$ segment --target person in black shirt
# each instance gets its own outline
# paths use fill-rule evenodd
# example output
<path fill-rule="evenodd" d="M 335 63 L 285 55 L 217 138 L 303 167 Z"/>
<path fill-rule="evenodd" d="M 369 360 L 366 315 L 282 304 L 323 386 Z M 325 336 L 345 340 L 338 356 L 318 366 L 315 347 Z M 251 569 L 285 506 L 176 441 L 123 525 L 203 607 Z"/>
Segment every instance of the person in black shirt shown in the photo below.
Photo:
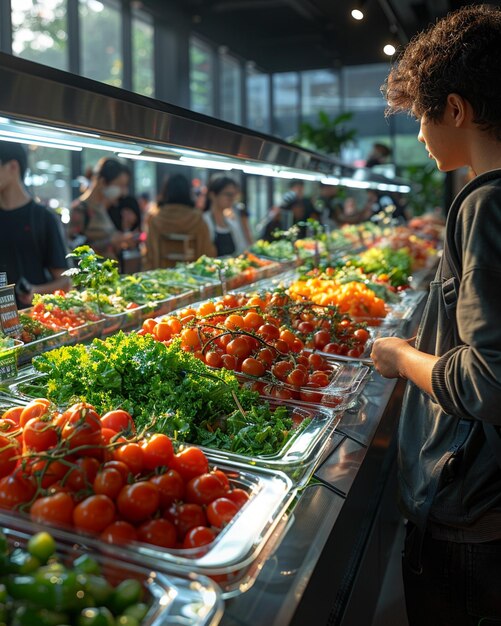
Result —
<path fill-rule="evenodd" d="M 18 306 L 30 306 L 34 293 L 49 293 L 59 290 L 67 290 L 70 286 L 70 280 L 61 274 L 67 269 L 66 251 L 62 229 L 57 216 L 45 207 L 34 202 L 24 187 L 23 181 L 27 166 L 27 153 L 21 144 L 1 141 L 0 146 L 0 271 L 6 271 L 9 283 L 24 284 L 24 291 L 17 290 Z"/>
<path fill-rule="evenodd" d="M 300 222 L 306 222 L 309 218 L 319 220 L 320 214 L 316 210 L 314 205 L 310 198 L 304 197 L 304 182 L 301 180 L 291 180 L 289 187 L 289 191 L 285 193 L 280 206 L 281 213 L 292 215 L 292 224 L 294 225 Z M 304 239 L 307 235 L 307 230 L 306 226 L 300 226 L 298 237 Z M 290 219 L 285 218 L 286 225 L 290 225 Z"/>

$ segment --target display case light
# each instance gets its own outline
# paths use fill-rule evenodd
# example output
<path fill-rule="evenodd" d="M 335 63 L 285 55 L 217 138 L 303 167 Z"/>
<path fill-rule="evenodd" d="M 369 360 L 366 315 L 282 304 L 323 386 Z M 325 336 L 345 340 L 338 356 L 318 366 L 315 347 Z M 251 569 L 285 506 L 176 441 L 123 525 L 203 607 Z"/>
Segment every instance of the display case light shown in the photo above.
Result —
<path fill-rule="evenodd" d="M 78 152 L 82 150 L 82 148 L 63 144 L 57 144 L 51 143 L 37 139 L 23 137 L 18 135 L 13 137 L 5 136 L 0 135 L 0 141 L 3 141 L 11 143 L 17 143 L 27 145 L 34 145 L 44 147 L 48 147 L 56 149 L 67 150 Z"/>
<path fill-rule="evenodd" d="M 205 169 L 211 169 L 226 170 L 228 171 L 236 167 L 230 162 L 213 160 L 208 158 L 203 159 L 201 158 L 196 158 L 181 156 L 179 160 L 179 164 L 194 167 Z"/>

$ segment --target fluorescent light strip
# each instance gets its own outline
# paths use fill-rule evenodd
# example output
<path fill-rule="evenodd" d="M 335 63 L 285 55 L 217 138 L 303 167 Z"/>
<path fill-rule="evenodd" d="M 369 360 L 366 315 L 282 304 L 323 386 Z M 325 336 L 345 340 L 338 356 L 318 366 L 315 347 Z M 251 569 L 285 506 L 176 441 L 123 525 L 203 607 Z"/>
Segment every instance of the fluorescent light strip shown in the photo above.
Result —
<path fill-rule="evenodd" d="M 32 143 L 43 141 L 47 144 L 57 146 L 57 145 L 74 146 L 81 150 L 83 148 L 89 148 L 103 150 L 108 150 L 112 152 L 118 152 L 134 154 L 140 154 L 141 150 L 137 150 L 125 148 L 112 147 L 105 145 L 83 142 L 78 142 L 70 140 L 62 140 L 54 138 L 24 133 L 18 133 L 10 131 L 6 131 L 2 129 L 1 134 L 12 138 L 17 137 L 29 140 L 32 140 Z"/>
<path fill-rule="evenodd" d="M 230 163 L 226 162 L 214 161 L 210 159 L 203 159 L 180 156 L 180 164 L 194 167 L 212 169 L 231 170 L 237 167 Z"/>
<path fill-rule="evenodd" d="M 0 141 L 30 145 L 35 145 L 44 147 L 48 147 L 56 149 L 67 150 L 79 152 L 83 149 L 82 148 L 68 145 L 60 144 L 55 144 L 37 140 L 31 139 L 27 139 L 20 137 L 4 137 L 0 135 Z"/>
<path fill-rule="evenodd" d="M 179 165 L 187 165 L 182 163 L 177 159 L 172 159 L 160 157 L 156 157 L 138 154 L 134 154 L 119 152 L 116 156 L 134 160 L 150 162 L 163 163 Z"/>

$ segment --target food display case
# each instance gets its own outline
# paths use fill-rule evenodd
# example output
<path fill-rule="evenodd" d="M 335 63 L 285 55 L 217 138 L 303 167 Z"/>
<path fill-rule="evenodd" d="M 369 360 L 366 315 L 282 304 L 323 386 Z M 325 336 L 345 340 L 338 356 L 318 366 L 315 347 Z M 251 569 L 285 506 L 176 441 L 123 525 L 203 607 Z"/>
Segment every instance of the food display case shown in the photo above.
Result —
<path fill-rule="evenodd" d="M 379 589 L 396 512 L 392 506 L 396 427 L 404 383 L 384 380 L 374 373 L 369 362 L 350 370 L 344 362 L 333 358 L 333 368 L 339 373 L 332 384 L 333 393 L 340 393 L 343 377 L 349 369 L 351 386 L 358 392 L 339 409 L 296 405 L 290 409 L 299 418 L 311 421 L 277 456 L 240 458 L 230 453 L 209 451 L 212 461 L 230 472 L 255 495 L 220 535 L 214 548 L 190 558 L 171 552 L 166 556 L 156 549 L 107 549 L 105 557 L 174 576 L 168 580 L 173 598 L 173 614 L 157 624 L 212 624 L 263 626 L 309 623 L 313 614 L 317 623 L 366 623 Z M 207 166 L 253 174 L 346 184 L 358 171 L 332 159 L 252 131 L 77 76 L 0 54 L 0 139 L 78 150 L 84 148 L 109 150 L 126 159 L 200 167 Z M 423 295 L 416 290 L 395 313 L 400 334 L 412 334 L 421 314 Z M 154 313 L 161 316 L 179 306 L 216 295 L 219 283 L 210 277 L 180 302 L 165 300 Z M 126 318 L 121 314 L 97 322 L 92 336 L 101 336 L 140 324 L 144 312 L 138 309 Z M 1 386 L 0 408 L 26 402 L 30 396 L 22 397 L 33 376 L 33 372 Z M 405 193 L 411 190 L 405 182 L 374 177 L 364 172 L 364 187 Z M 18 519 L 7 515 L 1 525 L 11 527 L 12 541 L 24 541 L 29 525 L 17 529 Z M 194 603 L 205 610 L 204 619 L 189 621 Z M 222 617 L 219 591 L 204 575 L 220 583 L 226 599 Z M 375 573 L 370 582 L 359 575 L 362 563 Z M 72 341 L 86 341 L 88 327 L 67 338 Z M 256 274 L 257 278 L 279 271 L 276 264 Z M 271 279 L 273 286 L 291 278 L 285 274 Z M 89 539 L 85 549 L 103 550 L 101 546 Z M 191 585 L 190 570 L 203 576 Z M 37 352 L 34 346 L 24 353 L 26 361 Z M 285 258 L 281 271 L 296 263 Z M 74 541 L 74 536 L 61 533 L 62 541 Z"/>

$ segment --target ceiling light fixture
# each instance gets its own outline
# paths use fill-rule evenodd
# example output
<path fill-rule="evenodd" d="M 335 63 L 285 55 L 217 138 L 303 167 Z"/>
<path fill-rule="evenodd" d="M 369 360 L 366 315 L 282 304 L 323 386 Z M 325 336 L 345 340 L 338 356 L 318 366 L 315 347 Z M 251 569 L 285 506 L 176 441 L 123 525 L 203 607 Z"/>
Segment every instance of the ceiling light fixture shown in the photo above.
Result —
<path fill-rule="evenodd" d="M 362 10 L 358 8 L 356 8 L 352 10 L 351 13 L 352 18 L 358 21 L 360 21 L 364 19 L 364 14 Z"/>
<path fill-rule="evenodd" d="M 387 43 L 383 48 L 383 52 L 388 56 L 392 56 L 395 54 L 396 50 L 395 46 L 393 44 L 389 43 Z"/>

